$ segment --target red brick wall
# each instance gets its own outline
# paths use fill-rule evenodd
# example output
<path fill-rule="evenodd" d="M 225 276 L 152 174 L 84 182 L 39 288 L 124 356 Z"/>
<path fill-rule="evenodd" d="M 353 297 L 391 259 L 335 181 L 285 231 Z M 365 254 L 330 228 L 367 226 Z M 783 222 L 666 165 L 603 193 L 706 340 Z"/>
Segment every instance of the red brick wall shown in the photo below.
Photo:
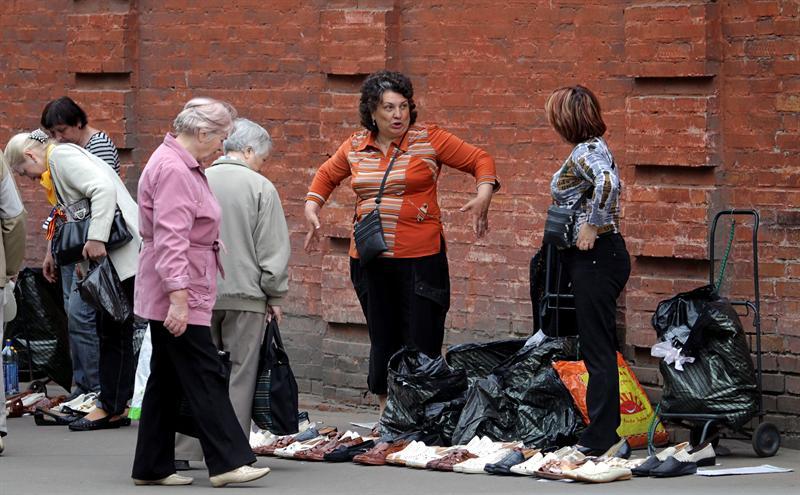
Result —
<path fill-rule="evenodd" d="M 362 403 L 369 343 L 348 277 L 346 252 L 353 194 L 343 186 L 324 209 L 321 252 L 303 253 L 302 198 L 316 168 L 357 125 L 358 86 L 367 72 L 383 68 L 405 71 L 415 82 L 421 122 L 435 122 L 495 155 L 504 189 L 493 200 L 490 237 L 476 242 L 466 217 L 457 210 L 473 194 L 472 179 L 448 170 L 439 182 L 453 285 L 452 306 L 447 323 L 448 344 L 528 334 L 532 325 L 526 265 L 539 244 L 550 176 L 570 150 L 548 126 L 542 108 L 551 89 L 580 81 L 600 94 L 609 130 L 607 138 L 623 170 L 623 228 L 635 265 L 622 305 L 621 322 L 626 334 L 626 352 L 655 397 L 660 380 L 646 349 L 655 339 L 648 321 L 657 301 L 707 280 L 707 235 L 710 218 L 722 208 L 756 208 L 761 212 L 760 256 L 766 404 L 771 419 L 790 435 L 800 435 L 800 309 L 800 80 L 798 3 L 793 1 L 645 2 L 619 1 L 486 1 L 424 3 L 398 0 L 276 1 L 220 0 L 186 1 L 14 0 L 0 19 L 0 141 L 36 125 L 44 102 L 69 93 L 87 108 L 94 123 L 109 132 L 123 151 L 126 181 L 134 191 L 139 171 L 185 100 L 195 95 L 211 95 L 231 101 L 243 115 L 265 124 L 277 142 L 266 174 L 280 190 L 292 234 L 291 291 L 285 328 L 302 390 L 328 398 Z M 738 234 L 725 292 L 752 298 L 747 224 Z M 28 262 L 37 265 L 44 250 L 38 228 L 46 209 L 37 186 L 22 179 L 23 194 L 31 215 Z M 719 257 L 727 239 L 727 225 L 718 237 Z"/>

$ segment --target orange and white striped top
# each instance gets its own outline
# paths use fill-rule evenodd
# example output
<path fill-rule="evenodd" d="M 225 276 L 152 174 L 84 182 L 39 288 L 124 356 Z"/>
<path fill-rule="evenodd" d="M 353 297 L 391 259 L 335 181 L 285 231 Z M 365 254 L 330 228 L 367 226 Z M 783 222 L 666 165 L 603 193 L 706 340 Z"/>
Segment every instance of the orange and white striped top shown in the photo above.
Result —
<path fill-rule="evenodd" d="M 499 187 L 494 160 L 488 153 L 433 125 L 415 125 L 410 127 L 401 142 L 393 142 L 385 156 L 374 142 L 373 132 L 365 130 L 355 133 L 340 146 L 336 153 L 318 169 L 306 198 L 323 205 L 334 189 L 347 177 L 351 177 L 351 186 L 358 197 L 356 209 L 359 219 L 373 210 L 383 176 L 396 149 L 401 148 L 387 179 L 380 207 L 380 214 L 386 242 L 389 249 L 382 257 L 413 258 L 437 254 L 441 249 L 442 224 L 437 196 L 437 182 L 443 164 L 470 174 L 476 178 L 477 185 L 492 183 L 496 191 Z M 350 256 L 357 258 L 358 255 L 351 237 Z"/>

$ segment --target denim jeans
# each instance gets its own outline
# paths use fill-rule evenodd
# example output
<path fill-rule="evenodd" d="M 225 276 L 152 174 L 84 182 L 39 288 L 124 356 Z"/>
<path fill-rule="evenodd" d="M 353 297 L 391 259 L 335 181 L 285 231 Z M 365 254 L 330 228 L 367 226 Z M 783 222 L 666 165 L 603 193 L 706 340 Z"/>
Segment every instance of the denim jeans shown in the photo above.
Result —
<path fill-rule="evenodd" d="M 76 389 L 74 393 L 98 392 L 100 388 L 99 369 L 99 339 L 96 327 L 96 309 L 84 302 L 77 292 L 77 277 L 75 273 L 75 264 L 61 267 L 61 276 L 65 310 L 68 317 L 68 329 L 73 367 L 73 379 Z"/>

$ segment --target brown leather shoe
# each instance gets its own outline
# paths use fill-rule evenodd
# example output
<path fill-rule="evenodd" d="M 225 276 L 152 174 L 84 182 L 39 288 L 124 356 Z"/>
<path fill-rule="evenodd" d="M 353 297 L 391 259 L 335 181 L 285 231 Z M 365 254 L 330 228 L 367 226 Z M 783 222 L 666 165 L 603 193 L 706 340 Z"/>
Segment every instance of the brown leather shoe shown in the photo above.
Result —
<path fill-rule="evenodd" d="M 354 462 L 367 465 L 386 465 L 386 456 L 390 454 L 404 449 L 410 442 L 409 440 L 399 440 L 394 442 L 381 442 L 372 449 L 363 454 L 358 455 L 353 458 Z"/>
<path fill-rule="evenodd" d="M 447 454 L 441 458 L 430 461 L 425 468 L 430 469 L 444 471 L 453 471 L 453 467 L 454 465 L 473 458 L 479 457 L 465 449 L 457 449 Z"/>
<path fill-rule="evenodd" d="M 324 455 L 332 452 L 340 447 L 348 447 L 365 441 L 361 437 L 341 439 L 341 435 L 339 435 L 326 442 L 324 442 L 310 449 L 296 453 L 294 458 L 309 461 L 324 461 Z"/>

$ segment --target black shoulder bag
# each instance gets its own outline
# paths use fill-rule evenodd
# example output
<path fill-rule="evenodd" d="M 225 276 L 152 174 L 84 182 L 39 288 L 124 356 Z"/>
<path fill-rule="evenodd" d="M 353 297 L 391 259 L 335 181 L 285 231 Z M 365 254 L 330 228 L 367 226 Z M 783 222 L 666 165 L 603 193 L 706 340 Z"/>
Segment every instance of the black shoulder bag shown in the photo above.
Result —
<path fill-rule="evenodd" d="M 401 150 L 398 146 L 387 168 L 382 180 L 378 194 L 375 200 L 376 207 L 368 214 L 364 216 L 361 220 L 354 223 L 354 239 L 356 248 L 359 254 L 360 262 L 361 266 L 365 266 L 372 260 L 384 252 L 388 250 L 385 240 L 380 215 L 379 208 L 386 181 L 394 163 Z"/>
<path fill-rule="evenodd" d="M 589 188 L 570 209 L 554 205 L 548 207 L 543 237 L 543 242 L 554 246 L 559 249 L 565 249 L 570 247 L 574 229 L 574 225 L 578 210 L 585 199 L 587 199 L 593 188 Z"/>

